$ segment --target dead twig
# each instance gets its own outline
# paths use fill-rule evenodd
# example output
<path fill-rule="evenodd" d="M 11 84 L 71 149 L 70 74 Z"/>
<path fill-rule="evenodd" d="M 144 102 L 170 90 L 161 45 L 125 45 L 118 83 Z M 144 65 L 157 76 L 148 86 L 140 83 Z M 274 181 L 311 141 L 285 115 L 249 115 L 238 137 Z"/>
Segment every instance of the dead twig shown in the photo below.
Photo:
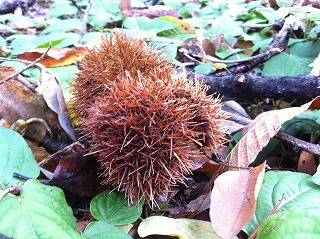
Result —
<path fill-rule="evenodd" d="M 302 140 L 282 132 L 278 132 L 276 136 L 277 136 L 277 138 L 283 141 L 293 145 L 301 149 L 302 150 L 310 153 L 317 156 L 320 156 L 320 145 L 318 144 L 313 144 Z"/>
<path fill-rule="evenodd" d="M 85 13 L 83 17 L 82 23 L 82 27 L 79 38 L 78 43 L 81 44 L 82 44 L 82 41 L 84 33 L 87 32 L 86 27 L 87 29 L 88 16 L 91 9 L 92 5 L 94 1 L 95 0 L 89 0 L 86 9 Z"/>
<path fill-rule="evenodd" d="M 270 216 L 271 215 L 275 214 L 275 213 L 281 205 L 283 202 L 286 196 L 286 195 L 287 194 L 283 193 L 282 197 L 277 204 L 267 216 L 266 218 Z M 261 227 L 263 222 L 266 219 L 264 219 L 254 231 L 250 236 L 249 239 L 251 239 L 255 238 Z"/>
<path fill-rule="evenodd" d="M 49 46 L 43 54 L 33 62 L 28 61 L 28 65 L 26 67 L 12 75 L 7 77 L 1 81 L 0 80 L 0 85 L 12 79 L 17 79 L 20 74 L 29 69 L 33 67 L 41 61 L 47 54 L 50 49 L 51 49 L 52 45 L 50 42 Z M 13 59 L 9 59 L 0 57 L 0 60 L 11 60 Z M 22 60 L 18 60 L 18 61 L 23 62 Z M 25 84 L 22 82 L 21 82 L 21 83 Z"/>

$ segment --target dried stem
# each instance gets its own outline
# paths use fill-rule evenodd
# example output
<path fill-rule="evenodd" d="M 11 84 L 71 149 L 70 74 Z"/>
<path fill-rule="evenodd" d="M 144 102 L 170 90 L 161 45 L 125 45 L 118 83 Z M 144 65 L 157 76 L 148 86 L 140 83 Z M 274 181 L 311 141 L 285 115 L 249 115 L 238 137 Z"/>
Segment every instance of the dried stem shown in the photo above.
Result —
<path fill-rule="evenodd" d="M 43 54 L 33 62 L 32 62 L 24 68 L 21 70 L 12 75 L 5 78 L 4 80 L 0 81 L 0 85 L 12 79 L 17 79 L 17 78 L 20 74 L 34 66 L 45 57 L 50 49 L 51 49 L 52 45 L 50 42 L 49 46 Z M 5 58 L 0 57 L 0 60 L 7 60 L 9 59 Z M 21 62 L 24 62 L 20 60 L 18 60 Z"/>

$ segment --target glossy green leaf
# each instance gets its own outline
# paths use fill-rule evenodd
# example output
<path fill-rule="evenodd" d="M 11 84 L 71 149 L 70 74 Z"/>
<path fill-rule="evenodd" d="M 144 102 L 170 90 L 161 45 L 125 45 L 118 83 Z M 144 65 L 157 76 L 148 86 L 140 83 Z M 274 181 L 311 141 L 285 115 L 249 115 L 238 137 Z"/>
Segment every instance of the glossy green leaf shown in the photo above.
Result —
<path fill-rule="evenodd" d="M 94 221 L 89 224 L 85 229 L 84 234 L 87 238 L 92 239 L 131 239 L 131 237 L 126 233 L 120 229 L 116 226 L 111 224 L 106 221 Z"/>
<path fill-rule="evenodd" d="M 320 165 L 318 165 L 317 171 L 312 177 L 308 179 L 309 181 L 314 183 L 319 186 L 320 186 Z"/>
<path fill-rule="evenodd" d="M 58 238 L 79 239 L 82 237 L 76 231 L 76 222 L 71 209 L 66 202 L 63 191 L 56 187 L 43 185 L 38 180 L 33 179 L 26 182 L 22 187 L 20 196 L 15 196 L 11 194 L 7 194 L 0 202 L 0 233 L 15 239 L 29 239 Z"/>
<path fill-rule="evenodd" d="M 39 177 L 40 169 L 36 162 L 34 158 L 31 150 L 21 135 L 14 131 L 6 128 L 0 127 L 0 185 L 0 189 L 18 184 L 24 182 L 21 180 L 13 177 L 13 173 L 15 172 L 22 175 L 27 177 L 34 178 Z"/>
<path fill-rule="evenodd" d="M 134 205 L 128 205 L 128 199 L 124 197 L 124 194 L 122 193 L 108 191 L 104 191 L 95 197 L 91 202 L 90 206 L 90 210 L 94 218 L 100 221 L 106 221 L 114 225 L 119 225 L 128 224 L 133 222 L 137 220 L 141 215 L 143 202 L 140 202 L 140 206 Z"/>
<path fill-rule="evenodd" d="M 262 75 L 267 76 L 295 76 L 300 75 L 311 72 L 311 68 L 308 65 L 314 60 L 311 58 L 301 58 L 297 56 L 293 55 L 290 55 L 286 53 L 280 53 L 280 54 L 272 58 L 266 62 L 263 68 Z"/>
<path fill-rule="evenodd" d="M 129 28 L 127 29 L 147 30 L 152 30 L 156 32 L 157 33 L 167 30 L 176 28 L 179 24 L 175 23 L 162 19 L 150 19 L 146 17 L 127 17 L 123 22 L 124 27 Z"/>
<path fill-rule="evenodd" d="M 250 222 L 246 225 L 244 229 L 247 234 L 251 234 L 254 230 L 267 216 L 278 203 L 284 193 L 286 195 L 278 210 L 288 210 L 294 208 L 298 208 L 307 210 L 315 214 L 320 215 L 320 187 L 316 184 L 310 181 L 311 176 L 303 173 L 289 172 L 276 172 L 270 171 L 265 174 L 264 181 L 258 196 L 256 211 Z"/>
<path fill-rule="evenodd" d="M 294 208 L 296 209 L 282 211 L 270 216 L 264 221 L 256 239 L 273 239 L 277 238 L 296 239 L 306 238 L 313 239 L 320 238 L 320 229 L 319 225 L 320 217 L 311 213 L 310 211 Z"/>

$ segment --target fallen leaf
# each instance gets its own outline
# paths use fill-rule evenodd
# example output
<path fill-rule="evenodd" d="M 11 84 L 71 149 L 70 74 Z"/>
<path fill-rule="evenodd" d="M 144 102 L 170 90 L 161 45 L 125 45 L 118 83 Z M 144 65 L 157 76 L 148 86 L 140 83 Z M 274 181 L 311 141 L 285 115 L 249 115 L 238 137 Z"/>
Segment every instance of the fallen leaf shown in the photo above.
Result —
<path fill-rule="evenodd" d="M 298 163 L 298 169 L 297 171 L 299 172 L 308 174 L 313 175 L 315 174 L 317 170 L 316 157 L 316 156 L 310 153 L 303 151 L 300 154 L 299 160 Z"/>
<path fill-rule="evenodd" d="M 165 16 L 170 16 L 178 18 L 180 15 L 178 11 L 169 6 L 159 5 L 155 5 L 157 6 L 151 6 L 147 9 L 142 9 L 124 10 L 122 11 L 122 15 L 127 17 L 131 17 L 143 16 L 147 17 L 151 19 L 158 17 Z"/>
<path fill-rule="evenodd" d="M 76 49 L 64 48 L 51 48 L 43 59 L 38 62 L 47 67 L 56 67 L 69 65 L 73 64 L 82 58 L 81 51 Z M 47 51 L 47 48 L 38 48 L 36 49 L 27 51 L 22 54 L 18 55 L 18 59 L 31 61 L 35 61 L 37 59 Z"/>
<path fill-rule="evenodd" d="M 211 194 L 210 217 L 213 229 L 221 238 L 226 239 L 232 238 L 238 234 L 239 232 L 247 223 L 252 217 L 255 211 L 256 205 L 256 200 L 263 180 L 265 163 L 252 169 L 240 171 L 229 171 L 224 173 L 217 178 Z"/>
<path fill-rule="evenodd" d="M 196 212 L 202 212 L 208 209 L 209 209 L 210 205 L 210 194 L 204 194 L 202 195 L 201 195 L 194 200 L 190 202 L 187 206 L 186 210 L 187 212 L 191 212 L 195 213 Z"/>
<path fill-rule="evenodd" d="M 179 219 L 175 219 L 162 216 L 151 216 L 142 221 L 138 228 L 138 233 L 140 237 L 146 237 L 152 235 L 160 235 L 175 236 L 181 239 L 218 239 L 219 237 L 212 231 L 210 222 L 198 220 L 183 218 Z"/>
<path fill-rule="evenodd" d="M 181 29 L 186 33 L 195 34 L 196 32 L 194 27 L 193 27 L 188 23 L 187 22 L 175 17 L 169 16 L 163 16 L 165 17 L 161 17 L 158 19 L 163 19 L 173 23 L 178 24 Z"/>
<path fill-rule="evenodd" d="M 64 130 L 70 137 L 73 141 L 77 141 L 77 136 L 72 126 L 72 123 L 70 117 L 65 100 L 63 95 L 63 91 L 58 78 L 52 73 L 46 70 L 41 69 L 41 87 L 43 96 L 49 108 L 53 111 L 58 115 L 58 119 L 61 126 Z"/>
<path fill-rule="evenodd" d="M 318 97 L 313 100 L 299 107 L 295 107 L 278 110 L 274 110 L 262 113 L 245 128 L 243 132 L 243 136 L 227 157 L 226 161 L 230 165 L 238 167 L 246 167 L 255 160 L 258 154 L 268 143 L 273 136 L 275 136 L 280 129 L 283 123 L 306 110 L 310 107 L 315 107 L 320 105 L 320 97 Z"/>
<path fill-rule="evenodd" d="M 27 121 L 27 120 L 32 118 L 41 119 L 45 121 L 51 129 L 55 136 L 56 135 L 61 133 L 56 126 L 58 122 L 56 115 L 51 110 L 46 107 L 43 107 L 44 100 L 35 90 L 32 86 L 26 85 L 21 83 L 22 80 L 26 81 L 20 74 L 18 77 L 20 81 L 15 80 L 11 80 L 7 81 L 0 85 L 0 118 L 6 121 L 10 126 L 19 120 Z M 45 135 L 46 127 L 42 123 L 34 122 L 28 125 L 28 129 L 26 131 L 24 135 L 28 138 L 32 140 L 37 142 L 41 141 L 41 135 Z M 0 79 L 13 75 L 15 72 L 14 68 L 0 66 Z"/>
<path fill-rule="evenodd" d="M 119 7 L 123 14 L 124 11 L 132 11 L 131 2 L 131 0 L 121 0 Z"/>

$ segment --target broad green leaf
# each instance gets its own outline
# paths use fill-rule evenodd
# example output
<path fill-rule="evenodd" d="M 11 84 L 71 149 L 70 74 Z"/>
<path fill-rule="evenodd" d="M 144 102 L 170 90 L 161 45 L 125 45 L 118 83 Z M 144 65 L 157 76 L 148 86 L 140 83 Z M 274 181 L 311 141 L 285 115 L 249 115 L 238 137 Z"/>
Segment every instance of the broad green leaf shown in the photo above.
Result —
<path fill-rule="evenodd" d="M 12 24 L 14 24 L 20 28 L 24 28 L 25 29 L 31 27 L 35 27 L 39 24 L 32 18 L 20 15 L 18 15 L 14 14 L 12 18 L 10 20 Z"/>
<path fill-rule="evenodd" d="M 302 173 L 290 172 L 274 172 L 270 171 L 265 174 L 264 180 L 257 201 L 257 205 L 255 214 L 249 223 L 245 227 L 244 229 L 247 234 L 251 234 L 254 230 L 267 216 L 277 204 L 285 192 L 286 196 L 279 208 L 278 211 L 283 210 L 288 210 L 292 208 L 296 208 L 305 209 L 315 214 L 320 215 L 320 187 L 316 184 L 308 180 L 312 177 L 310 175 Z"/>
<path fill-rule="evenodd" d="M 1 36 L 0 37 L 0 46 L 4 46 L 6 44 L 6 40 Z"/>
<path fill-rule="evenodd" d="M 126 233 L 117 227 L 118 226 L 113 225 L 106 221 L 94 221 L 89 224 L 85 229 L 84 234 L 87 238 L 92 239 L 131 239 L 131 237 Z"/>
<path fill-rule="evenodd" d="M 263 223 L 261 228 L 256 238 L 257 239 L 267 239 L 284 238 L 288 239 L 315 238 L 313 239 L 320 238 L 320 229 L 319 224 L 320 218 L 318 215 L 314 215 L 309 211 L 295 208 L 287 211 L 287 210 L 279 212 L 273 215 L 268 217 Z"/>
<path fill-rule="evenodd" d="M 180 239 L 216 239 L 220 238 L 213 232 L 212 227 L 210 222 L 198 220 L 183 218 L 179 219 L 175 219 L 162 216 L 151 216 L 142 221 L 138 228 L 138 233 L 140 237 L 146 237 L 152 235 L 161 235 L 174 236 Z"/>
<path fill-rule="evenodd" d="M 197 73 L 204 74 L 209 74 L 213 72 L 214 70 L 212 68 L 212 63 L 203 63 L 205 64 L 196 65 L 198 66 L 194 67 L 194 69 Z"/>
<path fill-rule="evenodd" d="M 50 33 L 56 33 L 58 34 L 63 32 L 67 32 L 75 30 L 81 30 L 82 24 L 81 20 L 79 19 L 72 18 L 70 19 L 64 19 L 57 22 L 49 26 L 42 31 L 41 34 L 42 35 Z M 64 27 L 61 27 L 62 26 Z"/>
<path fill-rule="evenodd" d="M 91 202 L 90 206 L 90 210 L 94 218 L 100 221 L 107 221 L 114 225 L 119 225 L 128 224 L 133 222 L 137 220 L 141 215 L 143 202 L 140 202 L 140 206 L 134 205 L 128 206 L 128 199 L 124 197 L 124 193 L 113 192 L 109 191 L 104 191 L 95 197 Z"/>
<path fill-rule="evenodd" d="M 320 165 L 318 165 L 317 171 L 310 179 L 309 177 L 309 181 L 314 183 L 318 185 L 319 187 L 320 185 Z"/>
<path fill-rule="evenodd" d="M 20 196 L 15 196 L 11 194 L 6 194 L 0 202 L 0 233 L 15 239 L 24 239 L 31 238 L 35 239 L 52 238 L 58 238 L 79 239 L 82 237 L 76 231 L 76 222 L 71 209 L 66 202 L 63 191 L 56 187 L 43 185 L 38 181 L 34 179 L 31 179 L 24 184 L 21 190 Z"/>
<path fill-rule="evenodd" d="M 240 21 L 236 21 L 232 18 L 228 16 L 222 16 L 215 18 L 212 23 L 212 27 L 208 30 L 208 33 L 213 34 L 218 34 L 216 33 L 223 34 L 225 39 L 229 40 L 229 38 L 237 36 L 242 34 L 243 32 L 243 28 L 241 27 L 241 23 Z M 228 41 L 231 42 L 233 41 Z"/>
<path fill-rule="evenodd" d="M 71 66 L 66 66 L 54 68 L 49 68 L 51 72 L 58 76 L 59 80 L 60 80 L 61 86 L 65 94 L 71 90 L 70 84 L 72 80 L 76 77 L 76 74 L 78 70 L 78 67 L 74 65 L 69 65 Z"/>
<path fill-rule="evenodd" d="M 289 49 L 291 54 L 295 55 L 301 58 L 316 58 L 318 55 L 320 51 L 320 45 L 318 42 L 314 41 L 310 41 L 308 42 L 299 42 L 292 45 Z"/>
<path fill-rule="evenodd" d="M 62 48 L 73 45 L 73 44 L 79 40 L 79 35 L 75 33 L 70 32 L 66 33 L 60 33 L 58 34 L 55 32 L 44 35 L 41 35 L 39 36 L 32 42 L 35 47 L 38 48 L 47 48 L 51 42 L 52 46 L 52 48 Z"/>
<path fill-rule="evenodd" d="M 92 7 L 89 13 L 89 23 L 97 29 L 101 29 L 105 28 L 105 25 L 107 22 L 121 20 L 122 18 L 121 12 L 119 8 L 120 1 L 118 0 L 95 0 L 92 5 Z"/>
<path fill-rule="evenodd" d="M 127 17 L 123 22 L 124 27 L 131 29 L 148 30 L 152 30 L 156 32 L 157 33 L 167 30 L 176 28 L 179 24 L 171 22 L 164 19 L 157 18 L 155 19 L 150 19 L 146 17 Z"/>
<path fill-rule="evenodd" d="M 10 55 L 12 56 L 12 57 L 23 53 L 27 50 L 32 48 L 33 47 L 32 42 L 36 37 L 35 35 L 31 35 L 25 34 L 21 35 L 15 34 L 16 35 L 11 35 L 11 36 L 6 38 L 7 41 L 11 41 L 11 42 L 10 46 L 12 50 Z"/>
<path fill-rule="evenodd" d="M 15 172 L 27 177 L 34 178 L 39 177 L 40 169 L 36 162 L 34 158 L 31 150 L 27 144 L 23 137 L 16 132 L 12 130 L 0 127 L 0 185 L 0 189 L 4 189 L 6 187 L 12 186 L 16 184 L 23 183 L 23 181 L 19 179 L 13 177 L 13 173 Z"/>
<path fill-rule="evenodd" d="M 48 14 L 52 17 L 57 17 L 76 14 L 78 10 L 77 7 L 73 6 L 71 2 L 72 1 L 64 0 L 60 0 L 58 1 L 53 3 L 50 8 L 48 12 Z"/>
<path fill-rule="evenodd" d="M 294 76 L 301 75 L 306 73 L 310 73 L 311 69 L 311 68 L 307 66 L 313 61 L 311 58 L 301 58 L 297 56 L 293 55 L 290 55 L 286 53 L 280 53 L 280 54 L 272 58 L 266 62 L 263 68 L 262 75 L 267 76 Z"/>
<path fill-rule="evenodd" d="M 316 135 L 320 135 L 320 110 L 309 110 L 307 111 L 302 113 L 296 116 L 292 119 L 286 122 L 282 125 L 281 130 L 291 135 L 295 136 L 312 134 Z"/>

